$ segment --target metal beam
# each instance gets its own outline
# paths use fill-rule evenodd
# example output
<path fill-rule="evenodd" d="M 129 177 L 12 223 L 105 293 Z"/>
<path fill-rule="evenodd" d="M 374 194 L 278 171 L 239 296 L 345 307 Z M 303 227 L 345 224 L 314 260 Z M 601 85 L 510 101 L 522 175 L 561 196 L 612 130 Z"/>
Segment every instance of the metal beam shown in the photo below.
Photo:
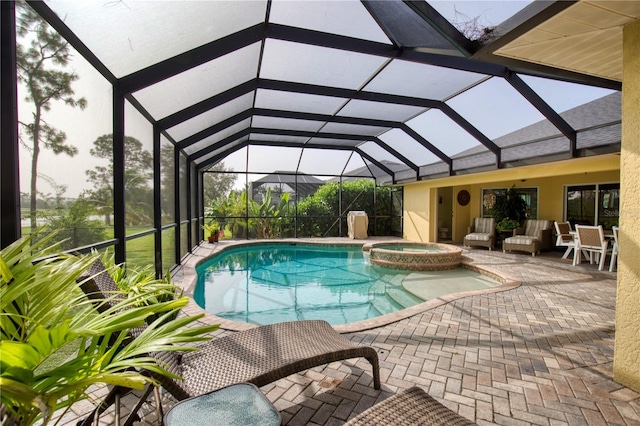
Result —
<path fill-rule="evenodd" d="M 244 136 L 248 136 L 250 132 L 250 128 L 247 128 L 225 138 L 220 141 L 210 145 L 188 156 L 188 160 L 192 161 L 196 161 L 197 159 L 206 155 L 226 145 L 236 141 Z"/>
<path fill-rule="evenodd" d="M 154 125 L 153 130 L 153 204 L 154 210 L 153 215 L 154 227 L 156 232 L 154 242 L 154 260 L 155 272 L 157 279 L 163 275 L 162 254 L 162 206 L 161 201 L 162 191 L 161 170 L 162 172 L 161 157 L 161 134 L 157 125 Z"/>
<path fill-rule="evenodd" d="M 414 0 L 403 0 L 405 4 L 413 10 L 433 28 L 441 34 L 454 45 L 467 57 L 470 57 L 474 43 L 464 36 L 461 32 L 426 1 L 422 0 L 418 1 Z"/>
<path fill-rule="evenodd" d="M 0 70 L 0 101 L 1 105 L 0 121 L 2 125 L 0 131 L 0 211 L 2 219 L 0 223 L 0 248 L 5 248 L 21 237 L 20 191 L 18 121 L 16 48 L 15 11 L 16 3 L 12 1 L 0 1 Z"/>
<path fill-rule="evenodd" d="M 374 158 L 370 155 L 356 147 L 355 151 L 363 157 L 368 160 L 386 173 L 392 178 L 392 182 L 395 183 L 396 181 L 395 176 L 395 172 L 391 170 L 391 169 L 387 167 L 379 161 Z"/>
<path fill-rule="evenodd" d="M 314 85 L 302 83 L 288 82 L 264 79 L 259 79 L 258 84 L 259 88 L 273 90 L 320 95 L 334 97 L 349 99 L 353 99 L 386 103 L 390 103 L 428 108 L 437 108 L 441 102 L 435 100 L 405 96 L 340 88 Z"/>
<path fill-rule="evenodd" d="M 418 174 L 419 172 L 419 166 L 417 165 L 406 157 L 384 142 L 377 137 L 375 137 L 372 141 L 379 145 L 382 148 L 393 155 L 395 157 L 401 160 L 404 164 L 408 166 L 412 169 Z"/>
<path fill-rule="evenodd" d="M 307 143 L 303 145 L 295 144 L 289 142 L 279 141 L 249 141 L 246 145 L 263 146 L 294 147 L 299 148 L 320 149 L 329 150 L 352 151 L 356 152 L 362 156 L 394 178 L 394 172 L 379 161 L 357 147 L 340 146 L 317 143 Z"/>
<path fill-rule="evenodd" d="M 490 139 L 453 109 L 447 103 L 442 103 L 439 108 L 439 109 L 453 121 L 466 131 L 496 155 L 500 154 L 501 148 L 498 146 Z"/>
<path fill-rule="evenodd" d="M 519 93 L 543 115 L 564 135 L 571 140 L 576 138 L 576 130 L 570 125 L 529 86 L 516 74 L 512 72 L 508 72 L 504 77 Z"/>
<path fill-rule="evenodd" d="M 221 153 L 210 158 L 200 163 L 197 163 L 197 167 L 202 170 L 209 166 L 214 164 L 223 159 L 229 155 L 239 150 L 248 146 L 248 141 L 244 141 L 237 145 L 231 146 L 226 150 Z"/>
<path fill-rule="evenodd" d="M 253 79 L 211 97 L 188 107 L 180 111 L 158 120 L 158 124 L 161 129 L 168 129 L 192 118 L 208 111 L 225 103 L 233 100 L 257 89 L 258 87 L 258 79 Z"/>
<path fill-rule="evenodd" d="M 404 123 L 400 129 L 406 133 L 420 144 L 429 150 L 435 155 L 448 165 L 451 171 L 452 163 L 452 159 L 445 154 L 440 150 L 407 125 Z"/>
<path fill-rule="evenodd" d="M 213 135 L 250 117 L 253 115 L 251 109 L 248 109 L 233 116 L 215 124 L 184 139 L 177 144 L 180 149 L 184 149 L 203 140 L 208 137 Z"/>
<path fill-rule="evenodd" d="M 198 47 L 128 75 L 119 79 L 118 88 L 125 94 L 132 93 L 193 68 L 228 54 L 262 40 L 265 36 L 265 26 L 261 23 Z"/>
<path fill-rule="evenodd" d="M 125 171 L 125 150 L 124 146 L 125 142 L 125 101 L 124 96 L 117 94 L 117 90 L 114 87 L 113 94 L 113 169 L 114 236 L 117 241 L 115 248 L 115 262 L 119 264 L 126 262 L 126 228 Z"/>

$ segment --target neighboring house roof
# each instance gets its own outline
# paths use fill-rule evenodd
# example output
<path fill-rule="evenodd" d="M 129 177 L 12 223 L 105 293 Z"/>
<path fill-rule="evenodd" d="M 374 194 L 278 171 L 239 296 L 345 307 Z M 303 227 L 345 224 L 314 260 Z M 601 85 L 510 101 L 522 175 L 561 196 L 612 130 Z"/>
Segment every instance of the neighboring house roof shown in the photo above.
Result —
<path fill-rule="evenodd" d="M 577 150 L 608 147 L 612 150 L 619 150 L 621 139 L 621 92 L 616 92 L 583 105 L 565 111 L 559 115 L 576 130 Z M 502 162 L 520 161 L 537 157 L 547 157 L 557 155 L 570 155 L 570 143 L 568 138 L 562 134 L 546 119 L 495 139 L 495 144 L 502 148 Z M 461 170 L 486 166 L 495 162 L 495 156 L 483 147 L 474 147 L 453 157 L 455 170 Z M 430 166 L 434 169 L 440 165 L 435 164 Z"/>

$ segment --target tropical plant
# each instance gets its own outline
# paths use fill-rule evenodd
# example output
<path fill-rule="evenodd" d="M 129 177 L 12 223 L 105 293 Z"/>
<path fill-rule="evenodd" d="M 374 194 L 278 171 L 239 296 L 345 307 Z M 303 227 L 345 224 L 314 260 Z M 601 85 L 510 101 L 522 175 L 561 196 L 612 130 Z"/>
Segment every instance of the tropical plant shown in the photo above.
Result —
<path fill-rule="evenodd" d="M 120 264 L 116 264 L 115 259 L 115 254 L 111 249 L 102 253 L 100 259 L 113 280 L 118 286 L 125 296 L 136 301 L 137 306 L 152 306 L 160 303 L 169 302 L 182 297 L 183 292 L 179 287 L 172 283 L 170 273 L 167 269 L 167 275 L 156 279 L 154 267 L 150 264 L 142 267 L 137 267 L 130 265 Z M 145 320 L 149 324 L 156 320 L 161 314 L 153 314 Z M 147 297 L 141 298 L 142 294 L 147 294 Z"/>
<path fill-rule="evenodd" d="M 254 232 L 257 238 L 265 238 L 282 237 L 287 228 L 285 222 L 290 223 L 287 219 L 289 203 L 289 193 L 282 193 L 276 207 L 271 194 L 271 189 L 268 188 L 261 203 L 251 199 L 249 205 L 249 229 Z"/>
<path fill-rule="evenodd" d="M 154 351 L 173 350 L 186 351 L 195 349 L 187 344 L 208 339 L 203 335 L 215 330 L 217 326 L 184 327 L 197 320 L 198 316 L 183 316 L 173 319 L 178 311 L 187 304 L 188 299 L 183 297 L 153 304 L 149 303 L 156 295 L 153 288 L 142 288 L 136 296 L 111 300 L 117 302 L 114 307 L 100 314 L 81 291 L 78 279 L 96 259 L 96 254 L 80 257 L 69 255 L 50 255 L 58 249 L 58 245 L 50 246 L 51 236 L 39 239 L 26 236 L 0 251 L 0 352 L 0 373 L 1 401 L 8 411 L 20 424 L 29 425 L 38 421 L 44 425 L 48 424 L 56 410 L 69 407 L 86 396 L 85 390 L 91 385 L 102 383 L 140 389 L 153 379 L 141 372 L 145 370 L 174 377 L 147 354 Z M 141 327 L 151 315 L 160 315 L 140 335 L 127 344 L 123 344 L 132 328 Z"/>
<path fill-rule="evenodd" d="M 526 218 L 526 213 L 527 205 L 525 201 L 515 188 L 513 185 L 512 187 L 503 192 L 496 192 L 496 196 L 495 203 L 490 210 L 491 216 L 499 223 L 505 219 L 510 219 L 518 223 L 518 227 Z"/>
<path fill-rule="evenodd" d="M 519 227 L 520 225 L 521 224 L 517 221 L 512 219 L 505 218 L 496 224 L 496 227 L 500 230 L 511 230 Z"/>
<path fill-rule="evenodd" d="M 216 222 L 211 222 L 206 224 L 202 225 L 202 229 L 203 229 L 207 237 L 212 236 L 219 233 L 219 224 Z"/>

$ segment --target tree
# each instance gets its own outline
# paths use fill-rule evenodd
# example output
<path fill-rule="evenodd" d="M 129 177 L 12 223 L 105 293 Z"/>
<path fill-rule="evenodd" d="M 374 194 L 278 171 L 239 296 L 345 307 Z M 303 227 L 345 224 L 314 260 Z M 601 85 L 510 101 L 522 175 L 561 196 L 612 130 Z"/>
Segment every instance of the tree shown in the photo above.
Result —
<path fill-rule="evenodd" d="M 226 197 L 233 186 L 237 178 L 237 174 L 225 173 L 233 170 L 226 169 L 223 162 L 220 162 L 204 173 L 203 180 L 203 187 L 204 205 L 206 206 L 210 204 L 212 200 L 222 197 Z"/>
<path fill-rule="evenodd" d="M 135 138 L 126 135 L 125 140 L 125 209 L 128 223 L 135 224 L 150 223 L 153 215 L 153 193 L 149 184 L 153 176 L 153 159 L 151 154 L 143 148 L 142 142 Z M 109 164 L 105 166 L 96 166 L 86 172 L 89 182 L 93 183 L 94 188 L 86 193 L 87 199 L 93 202 L 101 214 L 105 214 L 106 222 L 110 225 L 109 216 L 113 211 L 114 190 L 113 185 L 113 134 L 99 136 L 93 143 L 94 147 L 90 149 L 91 156 L 109 160 Z"/>
<path fill-rule="evenodd" d="M 32 103 L 34 108 L 31 119 L 28 123 L 20 122 L 25 133 L 25 140 L 21 139 L 21 143 L 32 153 L 30 195 L 30 216 L 32 229 L 36 228 L 38 161 L 42 149 L 50 149 L 56 154 L 65 154 L 73 157 L 77 152 L 77 148 L 66 143 L 66 134 L 47 123 L 44 118 L 44 113 L 50 110 L 53 101 L 62 101 L 70 107 L 86 108 L 85 98 L 75 98 L 71 84 L 79 78 L 75 73 L 64 71 L 72 56 L 69 44 L 57 33 L 36 13 L 19 1 L 19 13 L 17 21 L 17 35 L 28 43 L 28 48 L 18 43 L 16 54 L 17 58 L 18 81 L 26 86 L 27 92 L 26 101 Z"/>

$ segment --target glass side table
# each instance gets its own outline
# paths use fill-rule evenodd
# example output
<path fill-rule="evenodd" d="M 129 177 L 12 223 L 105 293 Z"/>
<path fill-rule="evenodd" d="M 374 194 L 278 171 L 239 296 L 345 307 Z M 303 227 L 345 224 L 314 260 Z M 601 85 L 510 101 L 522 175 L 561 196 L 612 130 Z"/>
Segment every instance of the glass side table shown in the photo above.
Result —
<path fill-rule="evenodd" d="M 232 426 L 236 425 L 243 426 L 258 425 L 263 426 L 280 425 L 281 419 L 280 414 L 265 396 L 259 390 L 255 385 L 248 383 L 239 383 L 216 390 L 209 393 L 183 400 L 170 409 L 164 417 L 164 424 L 170 426 L 180 426 L 219 425 Z"/>

